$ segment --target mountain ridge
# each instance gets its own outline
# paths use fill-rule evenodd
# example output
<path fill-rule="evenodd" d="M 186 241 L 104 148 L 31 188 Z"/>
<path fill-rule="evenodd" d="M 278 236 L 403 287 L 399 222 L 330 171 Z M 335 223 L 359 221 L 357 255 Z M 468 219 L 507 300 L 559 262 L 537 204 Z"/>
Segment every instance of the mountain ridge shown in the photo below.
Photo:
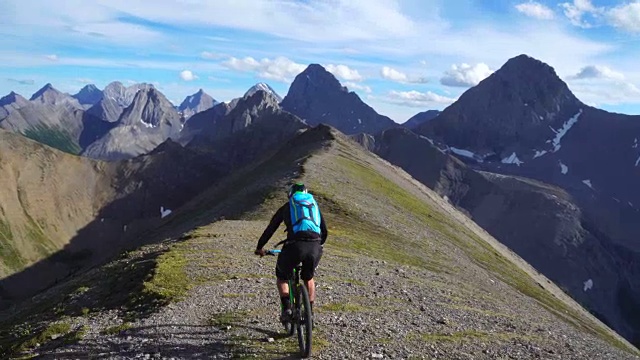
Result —
<path fill-rule="evenodd" d="M 405 358 L 418 354 L 451 357 L 472 356 L 483 359 L 520 354 L 574 358 L 636 358 L 635 352 L 574 302 L 449 205 L 404 172 L 364 150 L 337 131 L 321 124 L 283 143 L 276 153 L 239 171 L 175 211 L 174 216 L 153 229 L 151 244 L 126 252 L 109 263 L 57 285 L 47 293 L 0 316 L 4 355 L 39 353 L 51 357 L 109 351 L 114 341 L 126 346 L 118 353 L 131 357 L 155 351 L 167 356 L 231 357 L 248 354 L 263 358 L 292 353 L 296 340 L 278 338 L 277 303 L 265 310 L 264 298 L 277 301 L 271 281 L 273 266 L 250 257 L 255 242 L 243 240 L 258 238 L 272 212 L 286 200 L 283 190 L 292 181 L 304 181 L 320 203 L 332 231 L 317 276 L 326 286 L 319 287 L 316 310 L 318 325 L 314 331 L 315 356 L 322 359 L 370 357 L 372 353 Z M 75 341 L 43 340 L 37 350 L 17 329 L 28 324 L 35 334 L 41 334 L 63 314 L 68 330 L 62 330 L 63 337 L 84 328 Z M 413 214 L 389 221 L 388 214 L 396 212 Z M 362 331 L 362 325 L 377 324 L 381 331 Z M 372 295 L 361 299 L 353 294 L 364 292 Z M 83 314 L 83 308 L 89 309 L 90 321 Z M 385 334 L 384 348 L 380 344 L 381 332 Z M 260 308 L 259 316 L 246 316 Z M 208 321 L 209 332 L 201 327 Z M 174 336 L 187 331 L 188 337 Z"/>

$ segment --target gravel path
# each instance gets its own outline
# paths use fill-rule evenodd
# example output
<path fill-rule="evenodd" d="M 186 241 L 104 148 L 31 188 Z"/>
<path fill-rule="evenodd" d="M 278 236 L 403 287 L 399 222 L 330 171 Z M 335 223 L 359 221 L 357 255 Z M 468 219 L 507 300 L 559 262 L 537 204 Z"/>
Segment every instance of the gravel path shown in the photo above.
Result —
<path fill-rule="evenodd" d="M 317 274 L 318 281 L 314 359 L 355 359 L 378 358 L 401 359 L 629 359 L 633 357 L 559 320 L 528 297 L 522 295 L 477 268 L 465 270 L 484 282 L 474 282 L 443 272 L 435 272 L 344 252 L 338 244 L 339 238 L 330 239 Z M 107 358 L 112 359 L 253 358 L 270 359 L 297 358 L 296 338 L 285 338 L 277 320 L 278 306 L 273 273 L 276 258 L 266 257 L 261 259 L 252 255 L 256 240 L 267 223 L 262 221 L 221 221 L 192 232 L 191 238 L 175 247 L 188 258 L 187 273 L 196 285 L 182 301 L 168 305 L 149 317 L 131 322 L 130 328 L 114 336 L 101 333 L 108 327 L 123 324 L 116 310 L 75 318 L 73 326 L 86 325 L 85 337 L 75 344 L 40 350 L 41 358 L 71 359 L 82 358 Z"/>

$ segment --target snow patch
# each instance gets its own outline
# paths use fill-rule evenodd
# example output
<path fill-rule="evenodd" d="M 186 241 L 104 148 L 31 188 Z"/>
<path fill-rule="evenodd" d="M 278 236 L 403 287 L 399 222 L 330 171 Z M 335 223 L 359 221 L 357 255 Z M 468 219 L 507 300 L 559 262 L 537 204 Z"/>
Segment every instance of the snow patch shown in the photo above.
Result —
<path fill-rule="evenodd" d="M 634 143 L 632 147 L 632 148 L 636 149 L 634 148 L 638 148 L 638 138 L 635 138 Z"/>
<path fill-rule="evenodd" d="M 584 282 L 584 284 L 583 291 L 585 292 L 592 289 L 594 284 L 594 283 L 592 279 L 588 279 L 588 280 Z"/>
<path fill-rule="evenodd" d="M 620 203 L 620 200 L 616 198 L 614 198 L 612 199 L 618 203 Z"/>
<path fill-rule="evenodd" d="M 518 166 L 520 166 L 522 164 L 524 164 L 524 162 L 520 161 L 515 152 L 512 155 L 506 158 L 502 159 L 502 163 L 507 164 L 515 164 Z"/>
<path fill-rule="evenodd" d="M 420 135 L 419 137 L 428 141 L 432 144 L 430 145 L 434 145 L 434 144 L 433 140 L 425 136 Z"/>
<path fill-rule="evenodd" d="M 555 138 L 552 141 L 554 148 L 553 152 L 557 152 L 561 147 L 561 143 L 560 145 L 561 140 L 571 128 L 577 122 L 579 117 L 582 113 L 582 108 L 580 111 L 566 122 L 564 123 L 562 128 L 556 131 L 557 130 L 552 129 L 556 134 Z"/>
<path fill-rule="evenodd" d="M 140 122 L 147 128 L 153 128 L 156 127 L 152 124 L 147 122 L 142 119 L 140 119 Z"/>
<path fill-rule="evenodd" d="M 567 174 L 569 170 L 568 166 L 564 164 L 560 161 L 559 160 L 559 164 L 561 168 L 561 172 L 564 176 L 565 175 Z"/>
<path fill-rule="evenodd" d="M 456 147 L 449 147 L 450 151 L 458 155 L 476 160 L 477 158 L 476 154 L 468 150 L 455 148 Z"/>
<path fill-rule="evenodd" d="M 593 186 L 590 180 L 588 179 L 586 180 L 581 181 L 586 185 L 592 189 L 593 189 Z"/>
<path fill-rule="evenodd" d="M 161 216 L 161 218 L 164 218 L 168 216 L 172 213 L 172 210 L 168 209 L 165 209 L 165 208 L 161 206 L 160 210 Z"/>
<path fill-rule="evenodd" d="M 640 165 L 640 156 L 639 156 L 635 164 L 636 167 Z"/>
<path fill-rule="evenodd" d="M 359 118 L 357 119 L 358 123 L 358 124 L 362 124 L 362 120 Z"/>
<path fill-rule="evenodd" d="M 535 154 L 533 158 L 535 159 L 544 155 L 548 153 L 547 152 L 546 150 L 541 151 L 535 150 Z"/>

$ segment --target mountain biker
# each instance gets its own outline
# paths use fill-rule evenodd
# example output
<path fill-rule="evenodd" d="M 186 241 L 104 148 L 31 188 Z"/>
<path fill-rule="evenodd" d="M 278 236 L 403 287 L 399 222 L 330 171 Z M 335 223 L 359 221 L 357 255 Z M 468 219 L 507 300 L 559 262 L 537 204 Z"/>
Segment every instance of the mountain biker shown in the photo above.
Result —
<path fill-rule="evenodd" d="M 290 187 L 288 194 L 289 201 L 277 210 L 259 240 L 255 251 L 256 255 L 264 256 L 266 252 L 263 248 L 283 221 L 286 227 L 287 237 L 281 252 L 278 257 L 275 271 L 277 279 L 277 288 L 280 296 L 282 307 L 281 322 L 288 321 L 292 313 L 289 295 L 288 280 L 292 279 L 295 266 L 302 262 L 301 278 L 304 282 L 308 290 L 312 311 L 315 298 L 315 291 L 314 272 L 319 263 L 323 251 L 322 247 L 326 240 L 328 234 L 324 217 L 320 216 L 320 210 L 315 200 L 302 183 L 296 183 Z"/>

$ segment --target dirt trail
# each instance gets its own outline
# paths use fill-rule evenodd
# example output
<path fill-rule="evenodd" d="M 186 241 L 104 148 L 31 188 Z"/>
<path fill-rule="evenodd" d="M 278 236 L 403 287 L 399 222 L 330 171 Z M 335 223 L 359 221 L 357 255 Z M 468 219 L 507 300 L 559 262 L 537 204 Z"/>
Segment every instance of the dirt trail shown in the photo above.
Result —
<path fill-rule="evenodd" d="M 611 348 L 598 339 L 576 332 L 574 328 L 558 320 L 540 307 L 531 305 L 531 298 L 513 293 L 509 287 L 490 277 L 476 288 L 462 282 L 455 276 L 344 252 L 338 237 L 329 240 L 318 273 L 317 327 L 314 333 L 314 359 L 336 359 L 391 358 L 396 359 L 449 358 L 462 359 L 527 358 L 634 358 Z M 105 335 L 103 331 L 123 323 L 116 311 L 99 313 L 75 320 L 73 327 L 86 326 L 84 338 L 75 344 L 41 351 L 42 358 L 168 358 L 296 358 L 296 338 L 285 338 L 277 320 L 278 302 L 274 287 L 274 258 L 268 257 L 261 259 L 252 255 L 256 240 L 267 223 L 262 221 L 221 221 L 193 231 L 184 242 L 177 242 L 169 252 L 184 255 L 188 277 L 194 285 L 184 300 L 169 305 L 147 318 L 131 322 L 126 330 L 114 335 Z M 534 312 L 521 312 L 530 307 Z M 275 244 L 275 238 L 267 246 Z"/>

